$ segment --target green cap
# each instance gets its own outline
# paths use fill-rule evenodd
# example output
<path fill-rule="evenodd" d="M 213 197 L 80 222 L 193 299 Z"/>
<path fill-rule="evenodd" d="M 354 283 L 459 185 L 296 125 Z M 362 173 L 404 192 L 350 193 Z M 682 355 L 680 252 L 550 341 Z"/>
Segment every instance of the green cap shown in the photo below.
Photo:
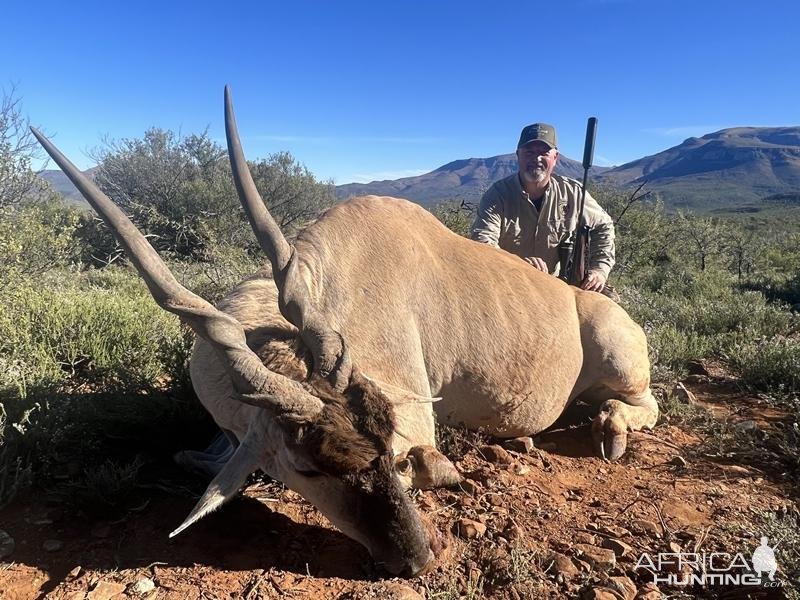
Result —
<path fill-rule="evenodd" d="M 533 141 L 541 141 L 547 144 L 552 148 L 557 148 L 557 141 L 555 129 L 552 125 L 541 123 L 534 123 L 523 128 L 518 145 L 519 148 Z"/>

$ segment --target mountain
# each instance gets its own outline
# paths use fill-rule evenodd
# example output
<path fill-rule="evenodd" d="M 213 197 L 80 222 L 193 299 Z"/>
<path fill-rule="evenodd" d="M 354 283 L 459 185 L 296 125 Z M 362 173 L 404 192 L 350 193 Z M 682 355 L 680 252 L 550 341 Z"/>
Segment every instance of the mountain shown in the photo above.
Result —
<path fill-rule="evenodd" d="M 626 187 L 646 182 L 645 189 L 659 192 L 669 208 L 687 207 L 704 210 L 741 206 L 756 203 L 769 196 L 798 193 L 800 189 L 800 127 L 761 128 L 740 127 L 722 130 L 699 138 L 691 138 L 676 146 L 656 154 L 612 168 L 593 168 L 590 174 L 591 181 L 598 184 Z M 446 199 L 477 200 L 491 183 L 516 171 L 516 155 L 508 154 L 489 158 L 454 161 L 424 175 L 395 180 L 337 186 L 337 197 L 342 198 L 364 194 L 394 195 L 430 205 Z M 556 169 L 557 173 L 577 179 L 582 179 L 582 163 L 560 156 Z"/>
<path fill-rule="evenodd" d="M 87 204 L 81 194 L 64 173 L 59 169 L 47 169 L 37 172 L 38 177 L 47 182 L 54 190 L 62 195 L 68 202 L 76 204 Z M 96 167 L 92 167 L 82 172 L 90 178 L 93 178 Z"/>
<path fill-rule="evenodd" d="M 396 196 L 412 200 L 423 205 L 432 205 L 446 199 L 477 201 L 493 182 L 517 172 L 517 161 L 514 153 L 487 158 L 473 158 L 454 161 L 442 166 L 427 174 L 395 180 L 378 181 L 364 184 L 359 183 L 345 184 L 336 187 L 336 195 L 339 199 L 368 194 Z M 554 171 L 559 174 L 580 179 L 583 175 L 583 164 L 561 155 Z M 605 171 L 607 167 L 593 167 L 589 176 L 594 176 Z"/>
<path fill-rule="evenodd" d="M 594 167 L 590 173 L 590 180 L 595 184 L 627 187 L 646 182 L 646 189 L 659 193 L 668 208 L 686 207 L 698 210 L 722 210 L 756 206 L 769 197 L 796 197 L 800 192 L 800 127 L 738 127 L 726 129 L 697 138 L 690 138 L 678 145 L 658 153 L 613 168 Z M 354 183 L 337 186 L 336 193 L 338 199 L 367 194 L 388 195 L 406 198 L 427 206 L 449 199 L 476 201 L 493 182 L 517 171 L 517 165 L 514 153 L 486 158 L 473 158 L 453 161 L 421 176 L 361 184 Z M 60 170 L 45 170 L 38 174 L 72 202 L 83 203 L 81 196 Z M 557 173 L 580 180 L 583 174 L 582 164 L 561 155 L 556 167 Z M 95 168 L 85 171 L 91 177 Z"/>
<path fill-rule="evenodd" d="M 689 138 L 679 145 L 656 154 L 633 161 L 606 171 L 598 178 L 600 182 L 621 185 L 637 185 L 646 181 L 646 189 L 659 192 L 669 206 L 707 209 L 753 203 L 770 196 L 797 193 L 800 189 L 800 127 L 758 128 L 752 126 L 726 129 L 697 138 Z"/>

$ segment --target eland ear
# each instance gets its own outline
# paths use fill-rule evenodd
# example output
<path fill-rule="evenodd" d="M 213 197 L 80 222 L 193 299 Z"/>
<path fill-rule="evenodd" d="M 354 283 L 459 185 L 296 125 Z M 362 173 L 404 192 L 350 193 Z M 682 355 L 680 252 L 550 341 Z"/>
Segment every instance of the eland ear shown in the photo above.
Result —
<path fill-rule="evenodd" d="M 386 395 L 392 405 L 411 404 L 425 404 L 434 403 L 443 399 L 440 397 L 432 397 L 420 395 L 406 389 L 371 378 L 363 373 L 359 373 L 360 376 L 380 389 L 380 391 Z"/>
<path fill-rule="evenodd" d="M 232 456 L 208 486 L 206 490 L 189 515 L 180 526 L 170 533 L 169 538 L 174 537 L 196 522 L 219 508 L 225 503 L 236 495 L 251 473 L 262 467 L 265 461 L 265 440 L 263 435 L 266 430 L 263 420 L 264 413 L 263 409 L 256 418 L 252 419 L 247 434 Z"/>

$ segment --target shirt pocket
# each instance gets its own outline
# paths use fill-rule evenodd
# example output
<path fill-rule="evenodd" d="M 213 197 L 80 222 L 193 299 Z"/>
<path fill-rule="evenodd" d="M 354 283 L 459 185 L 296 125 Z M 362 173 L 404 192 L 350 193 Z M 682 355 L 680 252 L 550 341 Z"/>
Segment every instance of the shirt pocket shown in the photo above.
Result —
<path fill-rule="evenodd" d="M 546 226 L 547 238 L 549 247 L 556 247 L 565 237 L 566 239 L 568 233 L 566 225 L 564 221 L 547 221 Z"/>

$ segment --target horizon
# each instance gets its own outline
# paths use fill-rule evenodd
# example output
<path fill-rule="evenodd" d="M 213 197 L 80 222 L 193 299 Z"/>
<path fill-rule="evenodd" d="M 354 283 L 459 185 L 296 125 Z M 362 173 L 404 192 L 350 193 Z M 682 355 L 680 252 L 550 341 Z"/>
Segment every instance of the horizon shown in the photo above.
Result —
<path fill-rule="evenodd" d="M 506 1 L 487 6 L 474 2 L 385 6 L 349 2 L 332 5 L 310 2 L 285 6 L 246 5 L 218 15 L 210 3 L 115 6 L 112 13 L 100 2 L 72 2 L 70 15 L 61 14 L 60 5 L 48 0 L 37 5 L 38 20 L 19 2 L 5 11 L 14 28 L 0 42 L 4 90 L 14 85 L 24 114 L 83 170 L 94 165 L 89 155 L 104 139 L 140 138 L 149 126 L 190 134 L 208 129 L 211 138 L 223 144 L 222 88 L 231 83 L 244 150 L 250 160 L 287 150 L 320 179 L 339 185 L 422 175 L 452 161 L 513 153 L 521 127 L 537 120 L 555 124 L 561 153 L 570 158 L 581 157 L 587 117 L 599 117 L 595 165 L 616 166 L 665 150 L 686 140 L 733 127 L 783 127 L 797 119 L 795 103 L 800 84 L 781 67 L 795 54 L 794 29 L 800 6 L 783 0 L 770 3 L 771 14 L 780 16 L 768 28 L 752 27 L 752 3 L 711 1 L 697 4 L 683 0 L 573 0 L 550 8 Z M 85 70 L 64 65 L 90 65 Z"/>

